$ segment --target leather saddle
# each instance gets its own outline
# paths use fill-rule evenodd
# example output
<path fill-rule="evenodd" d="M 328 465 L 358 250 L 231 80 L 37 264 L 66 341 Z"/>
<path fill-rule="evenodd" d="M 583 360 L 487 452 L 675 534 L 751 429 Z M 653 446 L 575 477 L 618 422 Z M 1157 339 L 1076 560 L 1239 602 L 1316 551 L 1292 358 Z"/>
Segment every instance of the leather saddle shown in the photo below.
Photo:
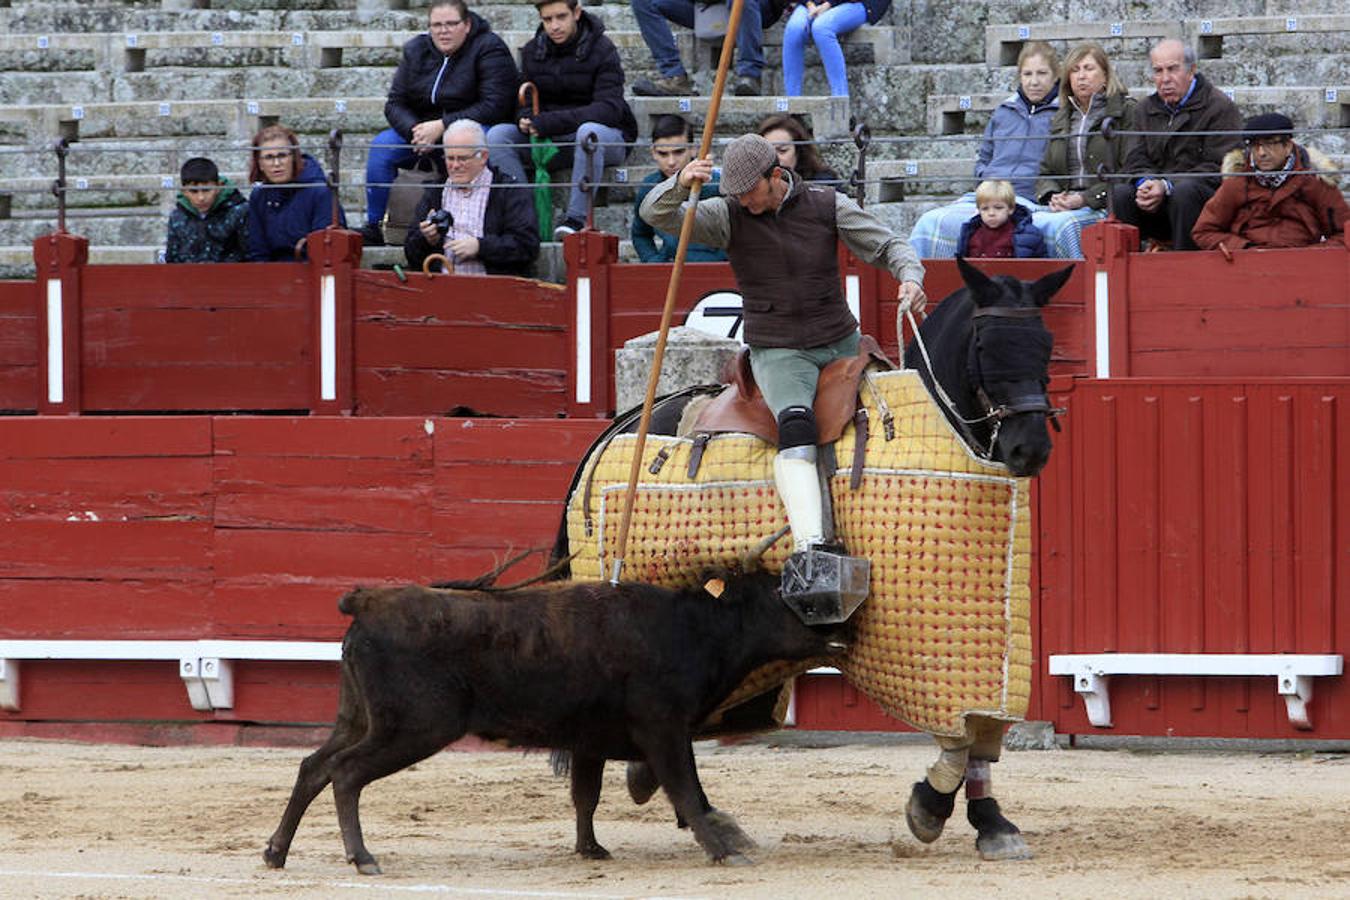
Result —
<path fill-rule="evenodd" d="M 696 475 L 708 434 L 738 432 L 753 434 L 772 444 L 778 444 L 777 420 L 767 406 L 754 380 L 749 357 L 749 348 L 744 348 L 723 368 L 722 379 L 727 386 L 700 410 L 694 419 L 691 433 L 696 437 L 689 467 L 689 477 Z M 821 445 L 831 445 L 839 439 L 848 423 L 854 422 L 860 431 L 855 450 L 855 480 L 862 474 L 858 458 L 866 441 L 867 430 L 865 410 L 858 403 L 860 383 L 869 364 L 875 364 L 886 370 L 895 368 L 872 336 L 862 335 L 858 355 L 852 358 L 836 360 L 822 369 L 813 406 Z"/>

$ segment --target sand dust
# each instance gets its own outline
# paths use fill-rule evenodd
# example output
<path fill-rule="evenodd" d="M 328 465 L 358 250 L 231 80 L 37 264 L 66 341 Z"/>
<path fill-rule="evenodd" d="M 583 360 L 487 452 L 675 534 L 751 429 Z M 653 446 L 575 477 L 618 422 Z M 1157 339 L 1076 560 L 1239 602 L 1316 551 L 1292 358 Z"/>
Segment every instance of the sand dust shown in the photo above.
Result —
<path fill-rule="evenodd" d="M 444 896 L 593 898 L 1098 897 L 1149 898 L 1350 897 L 1350 855 L 1346 851 L 1346 812 L 1350 807 L 1350 756 L 1327 753 L 1163 753 L 1120 750 L 1013 751 L 995 769 L 996 793 L 1037 854 L 1027 863 L 980 862 L 960 807 L 939 842 L 921 846 L 906 832 L 902 809 L 910 785 L 934 756 L 928 744 L 902 740 L 815 748 L 764 741 L 736 746 L 698 745 L 703 784 L 713 804 L 733 813 L 760 845 L 753 868 L 710 866 L 688 832 L 677 830 L 663 797 L 639 809 L 625 796 L 622 764 L 608 766 L 596 832 L 615 857 L 606 863 L 583 860 L 572 853 L 573 825 L 566 781 L 551 776 L 545 755 L 511 752 L 445 753 L 365 789 L 363 808 L 366 841 L 387 874 L 372 879 L 344 863 L 330 791 L 319 796 L 300 828 L 286 870 L 265 869 L 259 851 L 276 825 L 304 750 L 246 748 L 154 748 L 24 740 L 0 741 L 0 896 L 45 898 L 372 897 Z"/>

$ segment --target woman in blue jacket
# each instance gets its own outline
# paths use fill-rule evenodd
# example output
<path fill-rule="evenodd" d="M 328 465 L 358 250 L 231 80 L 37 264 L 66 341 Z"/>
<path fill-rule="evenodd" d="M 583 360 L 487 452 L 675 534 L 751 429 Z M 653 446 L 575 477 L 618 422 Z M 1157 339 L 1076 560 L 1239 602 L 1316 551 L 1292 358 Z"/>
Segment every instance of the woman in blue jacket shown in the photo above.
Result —
<path fill-rule="evenodd" d="M 993 110 L 978 153 L 974 174 L 976 180 L 1006 180 L 1013 184 L 1019 203 L 1035 210 L 1035 186 L 1053 118 L 1058 109 L 1059 62 L 1055 51 L 1045 42 L 1033 41 L 1024 45 L 1018 60 L 1018 91 Z M 914 226 L 909 242 L 920 258 L 948 258 L 954 256 L 961 226 L 977 212 L 973 193 L 968 193 L 956 202 L 924 213 Z"/>
<path fill-rule="evenodd" d="M 248 260 L 253 261 L 295 261 L 297 242 L 312 232 L 328 227 L 332 222 L 333 195 L 327 184 L 326 176 L 316 160 L 301 152 L 296 134 L 282 125 L 271 125 L 260 130 L 253 139 L 250 181 L 254 184 L 249 199 L 248 234 Z M 338 206 L 338 224 L 346 227 L 345 212 Z"/>
<path fill-rule="evenodd" d="M 891 6 L 891 0 L 806 0 L 795 7 L 786 24 L 783 37 L 783 65 L 786 96 L 798 96 L 802 94 L 805 49 L 808 41 L 814 41 L 820 55 L 832 96 L 849 96 L 847 69 L 839 38 L 865 24 L 876 24 Z"/>

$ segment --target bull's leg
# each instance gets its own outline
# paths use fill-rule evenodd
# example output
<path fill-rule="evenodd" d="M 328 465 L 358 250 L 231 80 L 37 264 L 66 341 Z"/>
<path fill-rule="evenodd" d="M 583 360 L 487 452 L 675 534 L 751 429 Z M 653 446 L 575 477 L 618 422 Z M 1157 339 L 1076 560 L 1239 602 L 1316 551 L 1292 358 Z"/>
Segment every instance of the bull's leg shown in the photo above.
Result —
<path fill-rule="evenodd" d="M 602 757 L 574 754 L 571 765 L 571 794 L 576 814 L 576 839 L 575 852 L 588 859 L 610 859 L 610 853 L 596 840 L 593 819 L 600 795 L 605 761 Z"/>
<path fill-rule="evenodd" d="M 644 751 L 658 782 L 664 789 L 677 814 L 687 822 L 697 840 L 712 861 L 732 865 L 751 865 L 751 860 L 733 847 L 727 836 L 710 822 L 708 813 L 710 809 L 698 778 L 691 740 L 687 735 L 676 736 L 657 731 L 645 744 Z"/>
<path fill-rule="evenodd" d="M 998 803 L 992 794 L 990 764 L 1000 759 L 1005 723 L 983 717 L 972 717 L 971 723 L 976 739 L 971 749 L 965 780 L 968 822 L 977 830 L 976 847 L 982 859 L 989 860 L 1019 860 L 1031 858 L 1033 854 L 1016 825 L 1003 816 Z"/>
<path fill-rule="evenodd" d="M 734 817 L 730 814 L 711 806 L 700 786 L 700 803 L 708 817 L 709 824 L 718 832 L 733 850 L 744 852 L 758 848 L 757 843 L 742 830 Z M 638 805 L 645 804 L 660 786 L 650 765 L 644 761 L 630 761 L 627 766 L 626 778 L 629 795 Z M 677 828 L 688 828 L 688 822 L 677 813 Z"/>
<path fill-rule="evenodd" d="M 349 674 L 344 669 L 339 702 L 339 711 L 333 732 L 323 746 L 302 761 L 293 790 L 279 825 L 264 849 L 265 864 L 272 868 L 281 868 L 285 865 L 289 849 L 299 824 L 308 807 L 331 779 L 331 761 L 334 754 L 358 742 L 366 733 L 366 721 Z"/>
<path fill-rule="evenodd" d="M 373 728 L 359 744 L 335 755 L 330 769 L 336 808 L 347 860 L 355 865 L 361 874 L 374 875 L 382 873 L 378 863 L 365 847 L 359 816 L 360 791 L 369 783 L 396 772 L 433 755 L 464 734 L 463 727 L 437 722 L 435 728 L 429 725 L 422 730 L 405 729 L 377 731 Z"/>

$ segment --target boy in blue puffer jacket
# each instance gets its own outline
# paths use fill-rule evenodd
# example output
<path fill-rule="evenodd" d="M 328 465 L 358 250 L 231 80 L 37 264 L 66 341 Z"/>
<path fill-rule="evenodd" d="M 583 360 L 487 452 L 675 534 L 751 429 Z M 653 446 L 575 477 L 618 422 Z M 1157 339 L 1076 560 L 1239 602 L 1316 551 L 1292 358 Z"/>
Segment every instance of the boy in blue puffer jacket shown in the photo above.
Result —
<path fill-rule="evenodd" d="M 975 196 L 978 213 L 962 226 L 958 240 L 956 256 L 971 258 L 1044 258 L 1047 254 L 1042 232 L 1033 224 L 1031 212 L 1026 208 L 1017 204 L 1015 191 L 1011 183 L 1003 180 L 985 180 L 978 185 Z"/>

